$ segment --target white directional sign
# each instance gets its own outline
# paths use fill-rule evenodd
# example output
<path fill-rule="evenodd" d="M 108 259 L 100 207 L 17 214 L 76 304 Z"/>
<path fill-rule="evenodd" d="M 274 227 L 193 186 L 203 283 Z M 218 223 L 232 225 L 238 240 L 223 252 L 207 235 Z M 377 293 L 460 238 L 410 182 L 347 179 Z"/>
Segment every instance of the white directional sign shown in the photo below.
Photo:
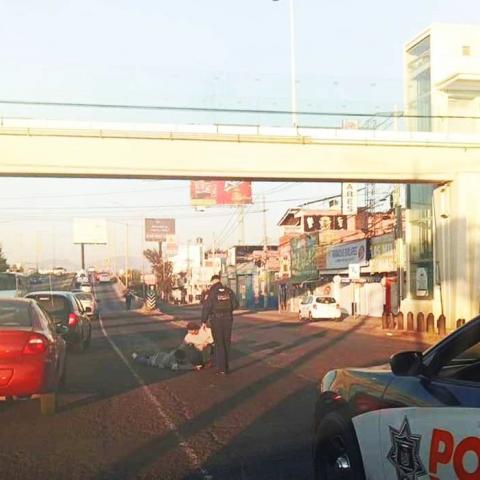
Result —
<path fill-rule="evenodd" d="M 357 280 L 360 279 L 360 264 L 356 263 L 352 264 L 349 264 L 348 271 L 349 269 L 349 279 L 353 280 Z"/>

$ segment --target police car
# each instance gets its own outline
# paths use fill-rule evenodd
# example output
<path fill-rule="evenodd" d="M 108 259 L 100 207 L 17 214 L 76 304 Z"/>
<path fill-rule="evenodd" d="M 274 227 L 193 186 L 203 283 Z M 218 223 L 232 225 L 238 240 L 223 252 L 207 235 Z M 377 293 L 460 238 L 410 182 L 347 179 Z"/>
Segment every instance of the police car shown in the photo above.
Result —
<path fill-rule="evenodd" d="M 332 370 L 325 375 L 319 387 L 320 391 L 315 410 L 313 451 L 315 479 L 391 480 L 467 480 L 480 479 L 480 315 L 425 352 L 401 352 L 392 356 L 389 365 L 363 369 L 359 368 Z"/>

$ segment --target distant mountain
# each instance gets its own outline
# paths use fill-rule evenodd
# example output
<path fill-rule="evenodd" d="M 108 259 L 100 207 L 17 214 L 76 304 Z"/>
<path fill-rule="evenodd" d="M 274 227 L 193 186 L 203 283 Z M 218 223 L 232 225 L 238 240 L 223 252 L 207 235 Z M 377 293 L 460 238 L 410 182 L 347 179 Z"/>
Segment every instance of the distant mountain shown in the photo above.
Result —
<path fill-rule="evenodd" d="M 120 270 L 125 268 L 125 258 L 122 256 L 113 257 L 109 259 L 109 262 L 105 262 L 105 257 L 97 257 L 93 256 L 86 256 L 86 263 L 85 267 L 94 266 L 99 270 L 104 269 Z M 77 262 L 70 259 L 61 258 L 51 259 L 47 258 L 39 262 L 38 266 L 40 270 L 50 270 L 55 267 L 64 267 L 69 272 L 76 272 L 81 269 L 80 258 Z M 142 257 L 136 256 L 128 257 L 128 268 L 133 269 L 142 270 Z M 23 265 L 25 270 L 32 268 L 36 268 L 36 263 L 28 262 Z M 150 263 L 145 259 L 143 261 L 146 271 L 150 272 Z"/>

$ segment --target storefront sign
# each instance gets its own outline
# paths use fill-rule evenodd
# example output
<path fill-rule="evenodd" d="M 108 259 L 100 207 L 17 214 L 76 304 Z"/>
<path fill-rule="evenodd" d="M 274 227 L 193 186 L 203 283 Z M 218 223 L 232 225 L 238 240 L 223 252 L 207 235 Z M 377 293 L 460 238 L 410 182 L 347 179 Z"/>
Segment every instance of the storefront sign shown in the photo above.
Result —
<path fill-rule="evenodd" d="M 344 243 L 330 247 L 327 252 L 327 269 L 333 269 L 348 268 L 349 264 L 356 263 L 360 264 L 360 266 L 365 266 L 368 264 L 367 255 L 367 240 L 361 240 L 353 242 Z"/>
<path fill-rule="evenodd" d="M 231 247 L 228 251 L 227 264 L 231 266 L 242 264 L 248 262 L 252 259 L 253 252 L 263 252 L 263 245 L 242 245 Z M 268 245 L 267 250 L 270 251 L 278 251 L 278 246 L 274 245 Z"/>
<path fill-rule="evenodd" d="M 318 231 L 341 230 L 347 230 L 347 217 L 343 215 L 308 215 L 303 217 L 304 232 L 306 233 Z"/>
<path fill-rule="evenodd" d="M 355 215 L 357 212 L 357 185 L 354 183 L 342 183 L 342 214 L 347 215 Z"/>
<path fill-rule="evenodd" d="M 280 274 L 280 278 L 286 278 L 290 277 L 291 273 L 291 246 L 289 242 L 279 246 L 279 254 Z"/>
<path fill-rule="evenodd" d="M 292 280 L 297 283 L 308 280 L 314 279 L 318 277 L 318 271 L 316 263 L 316 255 L 318 243 L 318 237 L 315 235 L 305 235 L 307 236 L 291 239 L 291 266 Z"/>
<path fill-rule="evenodd" d="M 370 238 L 370 251 L 371 255 L 370 264 L 370 272 L 372 273 L 393 272 L 397 270 L 397 264 L 395 254 L 395 246 L 394 233 Z"/>

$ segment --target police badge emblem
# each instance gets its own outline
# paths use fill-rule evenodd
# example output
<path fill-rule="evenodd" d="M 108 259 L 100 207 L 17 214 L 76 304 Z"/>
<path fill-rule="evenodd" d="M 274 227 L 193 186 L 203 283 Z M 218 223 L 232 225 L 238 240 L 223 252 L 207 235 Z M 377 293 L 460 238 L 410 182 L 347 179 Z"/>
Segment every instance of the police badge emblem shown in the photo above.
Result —
<path fill-rule="evenodd" d="M 416 480 L 427 474 L 420 457 L 420 449 L 421 435 L 416 435 L 411 433 L 409 422 L 406 416 L 399 430 L 389 426 L 391 441 L 392 445 L 387 457 L 389 461 L 394 467 L 396 471 L 398 480 Z"/>

